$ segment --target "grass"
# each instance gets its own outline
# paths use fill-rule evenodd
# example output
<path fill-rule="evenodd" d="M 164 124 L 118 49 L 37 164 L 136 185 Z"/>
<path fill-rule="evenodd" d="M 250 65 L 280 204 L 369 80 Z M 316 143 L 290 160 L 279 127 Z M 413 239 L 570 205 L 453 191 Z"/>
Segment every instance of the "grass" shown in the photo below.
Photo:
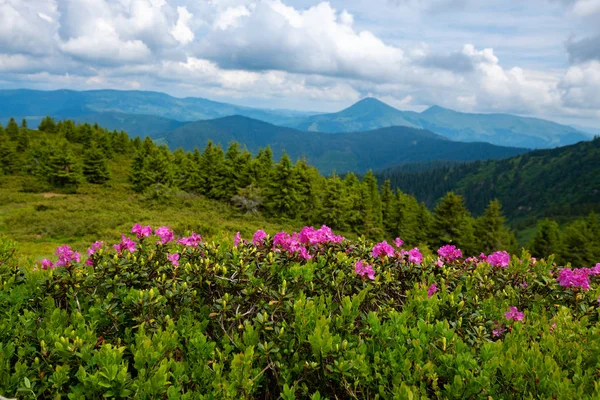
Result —
<path fill-rule="evenodd" d="M 268 221 L 259 215 L 244 215 L 228 204 L 181 192 L 173 192 L 159 201 L 133 192 L 128 185 L 126 163 L 117 160 L 111 164 L 113 178 L 108 185 L 82 184 L 74 195 L 57 191 L 34 193 L 21 192 L 24 182 L 30 177 L 18 176 L 3 176 L 0 182 L 0 233 L 4 233 L 19 243 L 19 257 L 33 262 L 53 254 L 57 245 L 68 244 L 82 253 L 97 239 L 113 243 L 119 241 L 121 233 L 128 233 L 134 223 L 150 224 L 154 227 L 167 225 L 180 234 L 193 230 L 209 240 L 232 240 L 233 235 L 239 230 L 247 239 L 259 228 L 271 233 L 280 230 L 296 230 L 300 227 L 297 223 L 285 221 Z"/>

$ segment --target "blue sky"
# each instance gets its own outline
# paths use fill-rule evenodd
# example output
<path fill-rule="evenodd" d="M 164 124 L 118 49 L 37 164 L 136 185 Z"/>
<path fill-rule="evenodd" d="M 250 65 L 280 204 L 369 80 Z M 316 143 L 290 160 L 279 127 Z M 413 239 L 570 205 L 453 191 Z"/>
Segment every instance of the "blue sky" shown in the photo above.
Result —
<path fill-rule="evenodd" d="M 421 110 L 434 104 L 467 112 L 503 112 L 534 116 L 600 129 L 600 0 L 371 0 L 367 1 L 257 0 L 0 0 L 0 88 L 70 89 L 82 90 L 107 88 L 163 91 L 176 96 L 196 96 L 254 106 L 326 111 L 339 110 L 366 96 L 374 96 L 401 109 Z"/>

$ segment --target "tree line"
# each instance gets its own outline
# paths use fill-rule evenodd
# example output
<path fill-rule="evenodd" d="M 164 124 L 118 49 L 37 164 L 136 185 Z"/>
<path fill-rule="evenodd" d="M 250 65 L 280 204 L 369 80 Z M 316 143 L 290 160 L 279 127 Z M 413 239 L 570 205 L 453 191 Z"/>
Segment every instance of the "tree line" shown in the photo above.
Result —
<path fill-rule="evenodd" d="M 353 174 L 323 176 L 303 159 L 293 162 L 286 153 L 276 162 L 269 147 L 261 149 L 254 155 L 235 141 L 225 149 L 209 141 L 204 149 L 187 152 L 180 149 L 172 151 L 148 138 L 129 138 L 125 132 L 109 131 L 96 125 L 76 123 L 70 120 L 56 122 L 48 116 L 40 124 L 37 132 L 29 129 L 25 120 L 19 125 L 12 118 L 5 129 L 0 126 L 0 165 L 4 174 L 19 173 L 33 176 L 56 188 L 74 189 L 85 181 L 91 184 L 104 184 L 112 180 L 109 165 L 112 159 L 127 160 L 117 165 L 126 165 L 132 190 L 138 193 L 159 193 L 176 190 L 230 203 L 244 213 L 260 213 L 269 218 L 316 225 L 325 224 L 338 231 L 363 235 L 376 240 L 402 238 L 408 246 L 427 245 L 433 250 L 450 242 L 462 249 L 465 256 L 502 250 L 519 251 L 515 235 L 507 226 L 500 202 L 492 198 L 480 216 L 474 217 L 467 208 L 463 197 L 452 192 L 446 193 L 431 211 L 424 203 L 399 189 L 393 190 L 389 179 L 380 185 L 371 170 L 360 177 Z M 594 258 L 599 259 L 598 218 L 592 214 L 586 219 L 579 220 L 563 232 L 551 221 L 542 221 L 530 246 L 534 255 L 541 256 L 554 253 L 563 260 L 589 264 Z"/>

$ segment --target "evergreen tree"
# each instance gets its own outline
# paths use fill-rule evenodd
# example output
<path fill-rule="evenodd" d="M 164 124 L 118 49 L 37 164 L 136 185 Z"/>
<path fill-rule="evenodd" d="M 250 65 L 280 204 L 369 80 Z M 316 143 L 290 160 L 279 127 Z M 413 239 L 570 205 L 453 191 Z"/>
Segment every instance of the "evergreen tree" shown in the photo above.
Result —
<path fill-rule="evenodd" d="M 17 141 L 17 145 L 16 148 L 17 152 L 23 153 L 24 152 L 28 150 L 30 145 L 29 135 L 29 131 L 25 128 L 25 129 L 21 128 L 20 131 Z"/>
<path fill-rule="evenodd" d="M 464 255 L 473 255 L 476 251 L 476 245 L 474 236 L 472 219 L 469 212 L 464 205 L 464 198 L 449 191 L 440 201 L 435 210 L 431 237 L 433 246 L 438 247 L 448 244 L 453 244 L 462 249 Z"/>
<path fill-rule="evenodd" d="M 325 191 L 323 194 L 321 214 L 318 219 L 320 223 L 325 224 L 334 229 L 341 230 L 343 231 L 348 229 L 348 225 L 346 221 L 346 217 L 348 208 L 347 197 L 345 192 L 343 183 L 339 177 L 335 174 L 327 178 Z"/>
<path fill-rule="evenodd" d="M 224 153 L 220 145 L 213 145 L 212 141 L 209 141 L 202 154 L 200 162 L 200 173 L 202 184 L 202 191 L 207 197 L 215 199 L 223 198 L 224 190 L 223 191 Z"/>
<path fill-rule="evenodd" d="M 365 234 L 365 220 L 370 204 L 370 198 L 366 186 L 360 182 L 354 173 L 347 173 L 343 181 L 346 200 L 344 203 L 348 206 L 344 216 L 345 222 L 350 230 L 358 234 Z"/>
<path fill-rule="evenodd" d="M 45 166 L 45 175 L 47 180 L 51 185 L 59 187 L 77 187 L 80 181 L 79 169 L 70 148 L 66 142 L 60 142 L 55 146 L 54 146 L 48 156 L 47 163 Z"/>
<path fill-rule="evenodd" d="M 57 126 L 53 118 L 46 116 L 40 123 L 38 127 L 38 130 L 48 133 L 56 133 L 57 131 Z"/>
<path fill-rule="evenodd" d="M 387 233 L 391 233 L 394 223 L 393 218 L 394 202 L 395 198 L 392 190 L 390 180 L 386 180 L 383 185 L 381 193 L 382 213 L 383 226 Z"/>
<path fill-rule="evenodd" d="M 286 217 L 294 219 L 299 215 L 301 210 L 300 186 L 292 162 L 285 152 L 277 164 L 276 164 L 272 174 L 270 183 L 267 188 L 265 207 L 270 215 L 276 216 Z"/>
<path fill-rule="evenodd" d="M 365 229 L 368 231 L 377 230 L 383 226 L 382 209 L 382 204 L 377 180 L 370 169 L 365 175 L 362 182 L 366 187 L 368 195 L 367 206 L 367 212 L 365 218 Z"/>
<path fill-rule="evenodd" d="M 7 175 L 12 173 L 15 165 L 16 160 L 15 159 L 16 155 L 12 149 L 7 136 L 4 132 L 4 130 L 0 130 L 0 173 Z"/>
<path fill-rule="evenodd" d="M 17 141 L 19 137 L 20 132 L 19 127 L 16 122 L 14 118 L 11 117 L 5 131 L 11 141 Z"/>
<path fill-rule="evenodd" d="M 223 193 L 219 198 L 229 200 L 238 193 L 238 188 L 242 188 L 239 181 L 241 154 L 239 143 L 235 142 L 231 142 L 224 156 L 224 170 L 222 171 L 223 179 Z"/>
<path fill-rule="evenodd" d="M 310 166 L 304 158 L 297 161 L 295 167 L 295 172 L 297 176 L 298 186 L 298 193 L 300 200 L 300 219 L 306 223 L 318 223 L 317 218 L 321 211 L 321 195 L 324 190 L 325 185 L 325 181 L 316 168 Z"/>
<path fill-rule="evenodd" d="M 599 261 L 597 252 L 595 245 L 596 237 L 594 237 L 593 229 L 588 220 L 580 219 L 573 222 L 566 228 L 562 236 L 562 246 L 560 250 L 559 260 L 564 263 L 571 262 L 574 267 L 588 267 L 594 265 Z"/>
<path fill-rule="evenodd" d="M 108 163 L 106 157 L 96 144 L 97 143 L 93 142 L 83 153 L 83 174 L 88 183 L 102 184 L 110 179 L 110 174 L 108 168 Z"/>
<path fill-rule="evenodd" d="M 253 169 L 254 180 L 258 186 L 263 188 L 267 187 L 270 176 L 273 166 L 273 154 L 269 145 L 264 149 L 260 149 L 255 159 L 254 158 Z"/>
<path fill-rule="evenodd" d="M 538 222 L 537 230 L 532 240 L 530 247 L 531 254 L 536 257 L 541 258 L 549 256 L 553 254 L 560 254 L 562 245 L 561 240 L 561 236 L 559 226 L 556 222 L 548 219 L 543 220 Z"/>
<path fill-rule="evenodd" d="M 21 128 L 27 130 L 28 128 L 27 120 L 24 118 L 23 117 L 21 124 Z"/>
<path fill-rule="evenodd" d="M 481 217 L 476 220 L 475 227 L 475 234 L 477 241 L 477 250 L 482 252 L 489 253 L 496 251 L 509 249 L 511 239 L 511 235 L 505 225 L 505 219 L 502 213 L 501 203 L 497 200 L 492 200 Z"/>

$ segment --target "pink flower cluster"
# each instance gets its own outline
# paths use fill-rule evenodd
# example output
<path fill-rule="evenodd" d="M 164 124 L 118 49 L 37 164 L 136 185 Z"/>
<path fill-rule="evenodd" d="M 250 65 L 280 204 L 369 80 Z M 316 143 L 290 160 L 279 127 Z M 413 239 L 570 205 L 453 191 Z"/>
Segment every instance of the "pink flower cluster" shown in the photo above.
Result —
<path fill-rule="evenodd" d="M 375 272 L 372 267 L 373 266 L 369 265 L 361 260 L 358 260 L 355 265 L 355 273 L 360 276 L 363 277 L 367 276 L 370 280 L 374 280 L 375 278 Z"/>
<path fill-rule="evenodd" d="M 557 278 L 557 282 L 562 286 L 566 288 L 573 287 L 578 287 L 584 290 L 590 290 L 590 276 L 600 275 L 600 263 L 592 268 L 583 268 L 575 269 L 565 268 L 561 269 Z"/>
<path fill-rule="evenodd" d="M 91 257 L 94 254 L 99 250 L 100 250 L 102 246 L 104 243 L 101 241 L 96 241 L 96 242 L 92 244 L 90 248 L 88 248 L 87 252 L 88 258 L 85 263 L 85 265 L 89 266 L 93 266 L 93 261 Z"/>
<path fill-rule="evenodd" d="M 308 260 L 312 259 L 312 257 L 307 249 L 304 244 L 300 242 L 299 238 L 299 234 L 295 232 L 291 235 L 283 231 L 274 235 L 273 240 L 273 250 L 278 251 L 284 250 L 290 253 L 294 253 L 298 252 L 301 258 Z"/>
<path fill-rule="evenodd" d="M 436 284 L 434 283 L 429 287 L 427 292 L 428 294 L 428 298 L 432 297 L 433 295 L 434 294 L 439 290 Z"/>
<path fill-rule="evenodd" d="M 394 255 L 394 248 L 385 241 L 378 243 L 373 247 L 371 255 L 375 258 L 382 256 L 393 257 Z"/>
<path fill-rule="evenodd" d="M 113 248 L 118 252 L 116 253 L 121 254 L 124 250 L 128 250 L 131 254 L 132 253 L 136 251 L 136 243 L 128 237 L 124 235 L 122 235 L 122 239 L 120 243 L 113 245 Z"/>
<path fill-rule="evenodd" d="M 423 256 L 419 249 L 415 248 L 407 252 L 409 256 L 408 261 L 415 264 L 421 264 L 423 260 Z"/>
<path fill-rule="evenodd" d="M 180 255 L 179 253 L 176 253 L 172 254 L 168 254 L 167 259 L 171 262 L 173 266 L 177 266 L 181 265 L 179 263 Z"/>
<path fill-rule="evenodd" d="M 397 237 L 394 241 L 394 245 L 399 248 L 404 244 L 404 241 L 402 239 L 398 238 Z"/>
<path fill-rule="evenodd" d="M 498 251 L 493 253 L 486 257 L 488 262 L 492 267 L 496 267 L 505 268 L 509 267 L 511 258 L 509 254 L 505 251 Z"/>
<path fill-rule="evenodd" d="M 163 226 L 157 229 L 156 229 L 155 233 L 159 238 L 161 240 L 157 241 L 157 244 L 166 244 L 174 240 L 175 239 L 174 234 L 172 230 L 165 226 Z"/>
<path fill-rule="evenodd" d="M 200 243 L 202 242 L 202 238 L 201 235 L 197 234 L 194 232 L 192 232 L 191 236 L 187 237 L 180 238 L 176 243 L 181 244 L 188 247 L 197 248 Z"/>
<path fill-rule="evenodd" d="M 140 223 L 136 224 L 132 227 L 131 232 L 135 234 L 138 239 L 142 239 L 142 238 L 151 236 L 153 232 L 151 226 L 142 226 Z"/>
<path fill-rule="evenodd" d="M 452 262 L 457 259 L 462 258 L 463 255 L 461 250 L 457 248 L 453 245 L 448 244 L 439 248 L 437 252 L 440 257 L 447 262 Z"/>
<path fill-rule="evenodd" d="M 42 261 L 41 259 L 41 269 L 44 270 L 51 269 L 55 268 L 55 266 L 52 261 L 51 261 L 47 259 L 43 259 Z"/>
<path fill-rule="evenodd" d="M 324 225 L 321 228 L 317 229 L 311 226 L 309 227 L 305 227 L 300 231 L 298 239 L 302 243 L 314 245 L 314 244 L 331 243 L 339 243 L 343 241 L 344 237 L 333 234 L 332 230 L 328 226 Z"/>
<path fill-rule="evenodd" d="M 73 251 L 70 246 L 66 245 L 57 247 L 55 255 L 58 256 L 58 261 L 56 262 L 56 266 L 65 266 L 70 265 L 73 261 L 79 263 L 81 258 L 80 253 Z"/>
<path fill-rule="evenodd" d="M 265 232 L 262 230 L 257 230 L 253 236 L 253 242 L 252 242 L 256 247 L 262 246 L 264 240 L 267 236 L 266 232 Z"/>
<path fill-rule="evenodd" d="M 509 320 L 519 321 L 523 321 L 524 317 L 524 313 L 519 311 L 517 307 L 511 306 L 513 307 L 510 307 L 509 311 L 505 313 L 505 317 Z"/>

